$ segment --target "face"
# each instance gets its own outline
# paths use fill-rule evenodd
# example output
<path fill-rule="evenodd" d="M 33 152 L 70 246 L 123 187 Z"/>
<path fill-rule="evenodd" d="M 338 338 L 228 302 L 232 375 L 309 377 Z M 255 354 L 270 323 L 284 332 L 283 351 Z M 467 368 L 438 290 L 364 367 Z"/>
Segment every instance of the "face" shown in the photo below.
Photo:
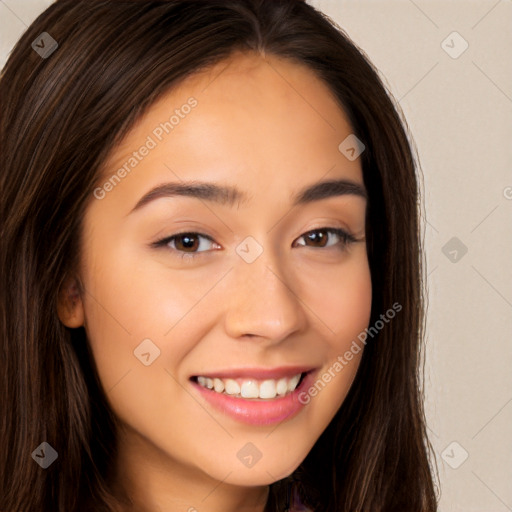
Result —
<path fill-rule="evenodd" d="M 370 322 L 371 282 L 364 237 L 366 201 L 359 158 L 350 160 L 337 148 L 353 131 L 327 87 L 308 69 L 275 57 L 238 54 L 211 69 L 192 76 L 153 105 L 110 156 L 84 219 L 80 276 L 85 292 L 73 318 L 82 317 L 99 375 L 111 407 L 125 427 L 121 447 L 127 465 L 137 465 L 139 473 L 173 474 L 181 483 L 222 481 L 225 486 L 263 486 L 289 475 L 302 462 L 341 405 L 355 375 L 363 351 L 356 353 L 348 364 L 333 366 Z M 230 189 L 215 193 L 213 188 L 185 188 L 200 182 Z M 324 181 L 339 182 L 315 191 L 303 195 L 304 190 Z"/>

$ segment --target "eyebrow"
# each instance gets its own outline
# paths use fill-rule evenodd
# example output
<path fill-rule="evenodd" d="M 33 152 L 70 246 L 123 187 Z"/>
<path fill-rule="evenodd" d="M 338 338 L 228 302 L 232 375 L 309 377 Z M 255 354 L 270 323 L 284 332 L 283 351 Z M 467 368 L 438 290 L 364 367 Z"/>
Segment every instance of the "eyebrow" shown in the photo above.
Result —
<path fill-rule="evenodd" d="M 184 196 L 211 201 L 224 205 L 232 206 L 237 202 L 246 203 L 251 199 L 249 195 L 233 186 L 209 182 L 189 181 L 191 182 L 169 182 L 157 186 L 142 196 L 132 210 L 130 214 L 155 200 L 166 197 Z M 318 182 L 305 187 L 297 192 L 292 199 L 292 206 L 302 205 L 337 196 L 354 195 L 367 199 L 367 194 L 364 186 L 350 180 L 341 179 Z"/>

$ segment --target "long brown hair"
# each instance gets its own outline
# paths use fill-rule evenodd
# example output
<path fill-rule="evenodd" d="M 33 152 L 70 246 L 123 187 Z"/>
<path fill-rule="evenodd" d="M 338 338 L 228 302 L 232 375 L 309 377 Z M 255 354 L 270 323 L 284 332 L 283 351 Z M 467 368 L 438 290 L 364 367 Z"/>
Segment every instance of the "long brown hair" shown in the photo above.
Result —
<path fill-rule="evenodd" d="M 401 114 L 370 63 L 339 27 L 307 3 L 297 0 L 58 0 L 35 20 L 15 46 L 0 76 L 0 149 L 1 153 L 0 254 L 0 443 L 0 510 L 7 512 L 30 511 L 65 512 L 88 510 L 111 512 L 117 503 L 111 476 L 116 454 L 116 419 L 107 404 L 83 328 L 67 329 L 57 316 L 57 298 L 66 277 L 74 274 L 79 258 L 81 223 L 105 157 L 154 101 L 187 76 L 229 57 L 236 50 L 273 54 L 306 65 L 326 83 L 349 118 L 354 132 L 366 147 L 361 156 L 364 183 L 368 192 L 366 239 L 373 291 L 371 326 L 395 303 L 402 305 L 401 312 L 368 340 L 355 380 L 341 408 L 302 464 L 291 476 L 270 486 L 267 511 L 283 511 L 291 481 L 305 502 L 317 512 L 394 511 L 431 512 L 436 510 L 433 451 L 427 437 L 422 394 L 422 351 L 424 334 L 425 298 L 419 200 L 419 171 Z M 45 440 L 58 452 L 58 460 L 45 470 L 32 460 L 31 453 Z M 59 45 L 51 55 L 41 55 L 31 46 L 46 31 Z"/>

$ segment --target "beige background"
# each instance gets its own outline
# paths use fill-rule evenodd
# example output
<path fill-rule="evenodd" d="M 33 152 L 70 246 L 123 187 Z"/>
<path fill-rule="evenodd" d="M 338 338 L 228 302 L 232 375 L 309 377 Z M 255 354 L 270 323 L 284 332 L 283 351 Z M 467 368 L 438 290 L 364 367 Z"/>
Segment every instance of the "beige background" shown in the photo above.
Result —
<path fill-rule="evenodd" d="M 441 480 L 440 512 L 512 512 L 512 288 L 512 143 L 512 0 L 458 1 L 394 0 L 390 1 L 311 0 L 313 4 L 333 18 L 365 52 L 380 71 L 403 110 L 416 143 L 424 175 L 425 230 L 429 301 L 426 361 L 426 396 L 430 437 L 437 454 Z M 0 0 L 0 67 L 4 63 L 13 44 L 35 17 L 50 4 L 51 0 Z"/>

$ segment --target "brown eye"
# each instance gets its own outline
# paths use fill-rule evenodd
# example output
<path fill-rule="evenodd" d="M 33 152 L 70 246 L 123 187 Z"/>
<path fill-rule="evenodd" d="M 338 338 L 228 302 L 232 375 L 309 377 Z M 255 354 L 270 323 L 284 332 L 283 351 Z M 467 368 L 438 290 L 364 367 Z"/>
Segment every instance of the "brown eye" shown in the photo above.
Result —
<path fill-rule="evenodd" d="M 170 249 L 171 251 L 179 254 L 182 258 L 191 257 L 191 258 L 202 255 L 202 253 L 209 252 L 212 244 L 216 246 L 216 248 L 221 247 L 214 242 L 212 238 L 205 234 L 193 232 L 185 232 L 181 233 L 177 233 L 169 237 L 167 237 L 152 244 L 155 247 L 162 247 Z"/>
<path fill-rule="evenodd" d="M 176 249 L 180 251 L 183 250 L 187 252 L 195 252 L 199 246 L 198 237 L 191 233 L 177 235 L 173 237 L 175 241 L 175 245 Z"/>
<path fill-rule="evenodd" d="M 304 239 L 308 240 L 313 243 L 314 247 L 315 246 L 323 247 L 326 246 L 329 236 L 327 230 L 317 230 L 319 231 L 312 232 L 306 235 Z"/>
<path fill-rule="evenodd" d="M 205 253 L 211 252 L 212 248 L 207 246 L 214 244 L 214 250 L 221 247 L 209 236 L 201 233 L 193 232 L 184 232 L 175 234 L 153 243 L 153 247 L 163 247 L 168 249 L 180 257 L 186 259 L 190 259 L 198 257 Z M 326 227 L 309 231 L 296 240 L 304 239 L 304 243 L 295 243 L 299 245 L 318 249 L 327 248 L 342 250 L 351 243 L 358 241 L 353 235 L 340 228 L 330 228 Z M 335 243 L 330 243 L 332 239 Z"/>
<path fill-rule="evenodd" d="M 338 247 L 343 249 L 348 244 L 356 241 L 356 238 L 351 234 L 340 228 L 330 228 L 326 227 L 309 231 L 300 237 L 298 240 L 303 239 L 307 242 L 298 245 L 302 245 L 315 248 L 334 247 Z M 334 238 L 335 242 L 328 245 L 329 240 Z M 340 240 L 336 243 L 336 238 Z"/>

